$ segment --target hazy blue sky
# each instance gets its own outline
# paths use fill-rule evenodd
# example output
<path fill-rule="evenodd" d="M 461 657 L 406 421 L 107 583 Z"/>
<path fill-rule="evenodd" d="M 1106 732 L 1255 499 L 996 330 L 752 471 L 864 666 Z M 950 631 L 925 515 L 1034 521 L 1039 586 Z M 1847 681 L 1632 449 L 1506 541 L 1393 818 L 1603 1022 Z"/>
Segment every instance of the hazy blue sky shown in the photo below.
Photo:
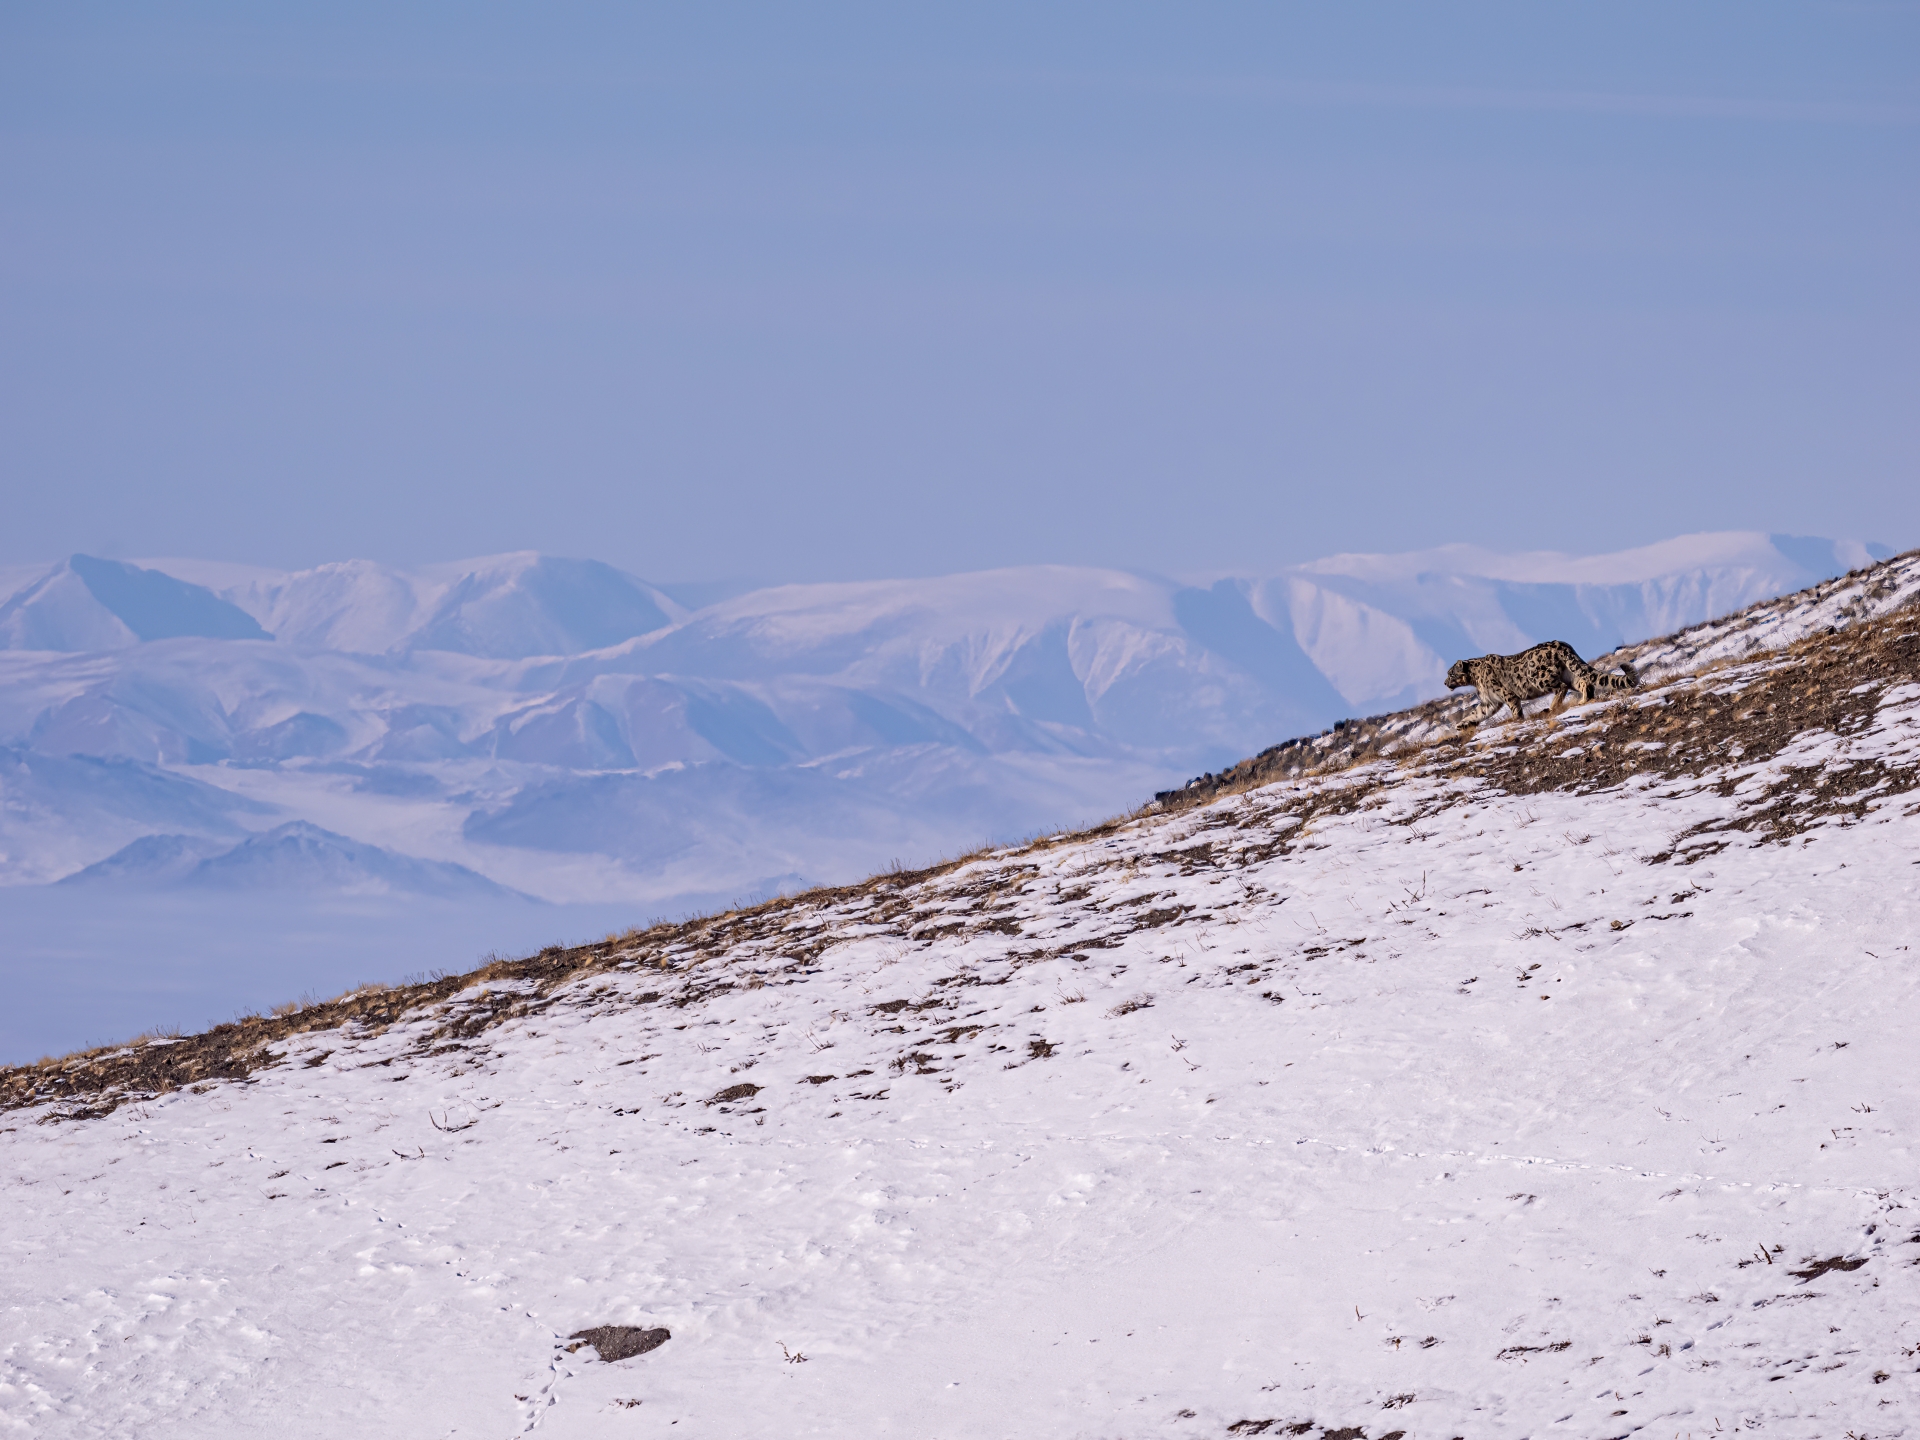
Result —
<path fill-rule="evenodd" d="M 1598 551 L 1692 529 L 1754 527 L 1920 543 L 1920 10 L 1911 4 L 743 5 L 37 5 L 0 6 L 0 560 L 184 553 L 292 566 L 354 555 L 408 562 L 527 547 L 609 560 L 656 579 L 863 577 L 1043 560 L 1248 572 L 1338 549 L 1399 549 L 1453 540 Z"/>

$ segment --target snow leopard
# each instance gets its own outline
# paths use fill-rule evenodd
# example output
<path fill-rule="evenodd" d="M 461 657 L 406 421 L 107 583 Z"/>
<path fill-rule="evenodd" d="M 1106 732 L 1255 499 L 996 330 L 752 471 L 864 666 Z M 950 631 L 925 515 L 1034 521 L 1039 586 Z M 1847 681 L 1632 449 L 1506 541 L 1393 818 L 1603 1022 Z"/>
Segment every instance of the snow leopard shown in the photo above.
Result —
<path fill-rule="evenodd" d="M 1570 691 L 1577 693 L 1582 704 L 1602 694 L 1619 692 L 1638 686 L 1639 677 L 1631 665 L 1623 665 L 1619 674 L 1604 673 L 1587 664 L 1569 644 L 1558 640 L 1545 642 L 1514 656 L 1490 655 L 1455 662 L 1445 676 L 1448 689 L 1475 687 L 1482 703 L 1469 721 L 1474 724 L 1492 718 L 1502 707 L 1512 707 L 1511 721 L 1523 718 L 1526 701 L 1552 694 L 1556 709 Z"/>

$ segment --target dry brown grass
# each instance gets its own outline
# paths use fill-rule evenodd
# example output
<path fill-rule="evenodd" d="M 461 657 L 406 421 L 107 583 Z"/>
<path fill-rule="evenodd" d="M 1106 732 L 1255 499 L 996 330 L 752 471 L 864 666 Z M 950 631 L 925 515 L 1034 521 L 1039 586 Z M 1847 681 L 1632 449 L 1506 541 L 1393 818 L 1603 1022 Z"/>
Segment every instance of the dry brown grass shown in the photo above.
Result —
<path fill-rule="evenodd" d="M 329 999 L 276 1006 L 271 1016 L 247 1015 L 192 1036 L 151 1031 L 127 1043 L 42 1059 L 30 1065 L 0 1068 L 0 1111 L 52 1104 L 46 1120 L 81 1120 L 106 1115 L 127 1101 L 221 1081 L 243 1081 L 253 1072 L 286 1059 L 274 1046 L 300 1034 L 349 1028 L 367 1035 L 442 1010 L 428 1041 L 443 1048 L 458 1045 L 511 1018 L 538 1013 L 563 985 L 623 966 L 679 975 L 683 983 L 670 1002 L 682 1006 L 736 985 L 725 972 L 700 972 L 697 967 L 745 942 L 768 939 L 806 912 L 835 910 L 866 899 L 868 919 L 895 919 L 911 910 L 913 890 L 992 854 L 1013 855 L 1006 847 L 983 846 L 922 870 L 891 869 L 852 885 L 827 887 L 616 934 L 579 947 L 548 946 L 532 956 L 514 959 L 493 955 L 472 972 L 416 977 L 395 986 L 370 984 Z M 832 941 L 823 920 L 810 936 L 783 945 L 791 970 L 809 965 Z M 1124 821 L 1121 816 L 1082 834 L 1102 835 Z M 650 1003 L 663 997 L 656 991 L 638 996 L 634 1003 Z M 1004 877 L 985 882 L 988 893 L 1004 884 Z M 469 990 L 456 1010 L 448 1003 Z M 1055 843 L 1053 835 L 1028 847 Z"/>

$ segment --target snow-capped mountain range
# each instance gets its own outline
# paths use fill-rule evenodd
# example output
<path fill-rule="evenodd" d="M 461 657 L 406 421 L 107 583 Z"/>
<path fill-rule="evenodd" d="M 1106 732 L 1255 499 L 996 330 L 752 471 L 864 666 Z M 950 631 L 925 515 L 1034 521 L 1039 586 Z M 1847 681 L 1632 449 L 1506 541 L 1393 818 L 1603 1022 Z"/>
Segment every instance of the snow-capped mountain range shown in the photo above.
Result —
<path fill-rule="evenodd" d="M 488 885 L 553 901 L 620 900 L 649 911 L 841 878 L 1127 809 L 1158 788 L 1287 736 L 1436 695 L 1449 660 L 1560 636 L 1591 655 L 1858 567 L 1888 552 L 1855 542 L 1732 532 L 1691 536 L 1609 556 L 1504 555 L 1460 545 L 1400 556 L 1341 555 L 1265 576 L 1188 578 L 1052 565 L 915 580 L 772 586 L 690 610 L 665 590 L 598 562 L 519 554 L 411 571 L 355 560 L 292 573 L 189 560 L 114 561 L 82 556 L 0 577 L 0 885 L 183 886 L 208 883 L 401 892 Z"/>

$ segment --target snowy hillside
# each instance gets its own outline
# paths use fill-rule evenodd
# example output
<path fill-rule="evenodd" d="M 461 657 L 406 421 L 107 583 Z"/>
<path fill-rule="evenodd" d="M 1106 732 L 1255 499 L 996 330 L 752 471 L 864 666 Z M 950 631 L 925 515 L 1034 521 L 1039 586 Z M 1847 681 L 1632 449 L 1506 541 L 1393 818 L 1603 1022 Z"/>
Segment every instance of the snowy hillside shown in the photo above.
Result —
<path fill-rule="evenodd" d="M 1315 750 L 1292 778 L 1209 793 L 1094 829 L 395 989 L 373 989 L 266 1018 L 0 1074 L 10 1304 L 0 1311 L 0 1424 L 21 1435 L 1088 1436 L 1479 1437 L 1677 1435 L 1907 1436 L 1920 1424 L 1920 1093 L 1911 1056 L 1920 1014 L 1920 560 L 1908 559 L 1664 643 L 1641 692 L 1551 718 L 1459 731 L 1441 704 Z M 611 1362 L 578 1335 L 613 1325 L 649 1335 L 648 1351 Z"/>
<path fill-rule="evenodd" d="M 1436 694 L 1449 659 L 1561 634 L 1592 652 L 1789 590 L 1868 558 L 1857 544 L 1733 534 L 1696 536 L 1610 557 L 1499 556 L 1459 546 L 1405 557 L 1340 557 L 1266 579 L 1199 577 L 1190 583 L 1114 571 L 1045 567 L 923 580 L 773 587 L 686 610 L 667 592 L 602 565 L 519 554 L 410 574 L 359 561 L 289 575 L 211 562 L 74 560 L 12 578 L 1 615 L 0 736 L 0 957 L 14 1003 L 0 1010 L 0 1062 L 103 1042 L 159 1020 L 198 1029 L 243 1004 L 472 961 L 491 947 L 542 944 L 906 865 L 1105 816 L 1286 738 Z M 336 863 L 248 842 L 297 824 L 359 853 Z M 274 903 L 242 904 L 244 875 L 267 884 Z"/>

